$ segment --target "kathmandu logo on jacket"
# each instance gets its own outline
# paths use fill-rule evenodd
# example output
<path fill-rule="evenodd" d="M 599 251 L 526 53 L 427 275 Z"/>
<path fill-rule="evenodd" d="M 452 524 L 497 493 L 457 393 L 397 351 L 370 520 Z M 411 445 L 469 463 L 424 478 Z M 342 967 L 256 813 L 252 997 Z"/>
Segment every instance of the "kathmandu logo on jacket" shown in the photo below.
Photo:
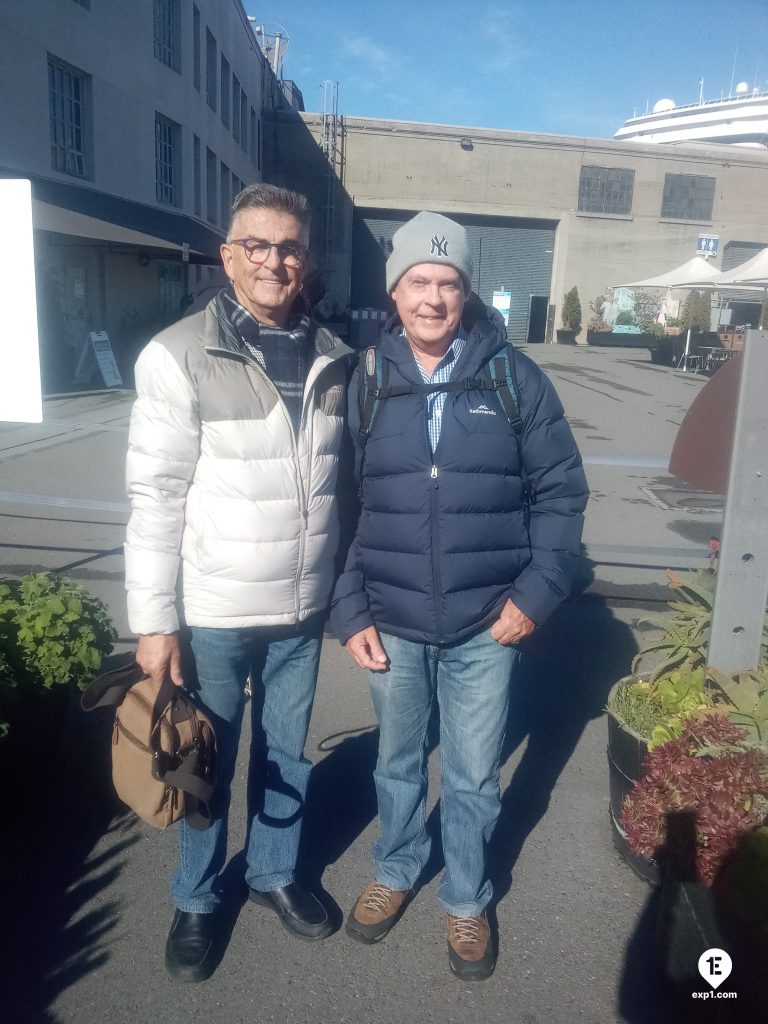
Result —
<path fill-rule="evenodd" d="M 470 414 L 476 414 L 485 415 L 496 416 L 496 412 L 488 407 L 487 405 L 482 404 L 476 408 L 472 408 L 469 410 Z"/>
<path fill-rule="evenodd" d="M 445 236 L 439 237 L 436 235 L 431 238 L 431 251 L 430 255 L 435 255 L 444 257 L 448 256 L 447 240 Z"/>

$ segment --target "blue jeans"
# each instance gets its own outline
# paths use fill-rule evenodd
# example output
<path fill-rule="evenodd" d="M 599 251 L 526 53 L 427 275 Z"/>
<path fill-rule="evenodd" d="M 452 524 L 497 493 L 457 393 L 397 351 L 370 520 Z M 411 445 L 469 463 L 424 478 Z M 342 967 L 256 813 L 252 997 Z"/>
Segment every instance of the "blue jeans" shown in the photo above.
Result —
<path fill-rule="evenodd" d="M 244 686 L 251 675 L 253 740 L 248 776 L 253 775 L 249 804 L 249 824 L 246 845 L 246 883 L 253 888 L 268 892 L 293 881 L 306 791 L 312 765 L 303 755 L 315 691 L 322 638 L 322 623 L 316 622 L 311 626 L 285 630 L 192 628 L 192 645 L 197 677 L 194 699 L 211 715 L 217 739 L 217 781 L 213 804 L 214 822 L 206 831 L 193 830 L 182 820 L 179 824 L 180 862 L 171 884 L 171 895 L 179 910 L 210 914 L 221 901 L 219 877 L 226 858 L 228 812 L 245 702 Z"/>
<path fill-rule="evenodd" d="M 499 769 L 507 716 L 509 688 L 520 657 L 518 650 L 498 644 L 487 631 L 453 646 L 426 645 L 383 634 L 381 640 L 391 662 L 387 671 L 369 673 L 371 693 L 380 728 L 379 754 L 375 775 L 382 835 L 373 846 L 376 880 L 391 888 L 404 891 L 416 885 L 430 852 L 430 839 L 424 824 L 427 783 L 425 740 L 433 700 L 436 696 L 440 712 L 440 738 L 442 777 L 440 808 L 445 870 L 437 898 L 450 915 L 474 916 L 482 912 L 493 895 L 485 864 L 486 849 L 500 810 Z"/>

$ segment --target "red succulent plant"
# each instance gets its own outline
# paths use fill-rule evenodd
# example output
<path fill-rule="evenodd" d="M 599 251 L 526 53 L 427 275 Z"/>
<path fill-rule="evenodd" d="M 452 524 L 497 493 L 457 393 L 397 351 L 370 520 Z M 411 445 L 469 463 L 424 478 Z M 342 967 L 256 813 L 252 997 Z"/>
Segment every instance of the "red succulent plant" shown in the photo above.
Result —
<path fill-rule="evenodd" d="M 768 806 L 768 758 L 764 750 L 744 743 L 748 734 L 721 715 L 710 715 L 703 718 L 686 720 L 680 737 L 662 744 L 649 753 L 644 763 L 644 774 L 623 802 L 621 820 L 632 852 L 647 858 L 657 857 L 660 849 L 668 848 L 668 816 L 676 812 L 688 812 L 695 817 L 695 867 L 698 880 L 706 884 L 712 883 L 719 865 L 736 844 L 741 834 L 761 824 Z"/>

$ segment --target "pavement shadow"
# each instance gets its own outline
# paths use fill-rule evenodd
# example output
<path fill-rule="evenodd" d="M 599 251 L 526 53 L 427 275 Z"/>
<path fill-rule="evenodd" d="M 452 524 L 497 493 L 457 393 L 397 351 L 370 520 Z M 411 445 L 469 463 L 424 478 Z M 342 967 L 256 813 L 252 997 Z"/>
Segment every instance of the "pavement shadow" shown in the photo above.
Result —
<path fill-rule="evenodd" d="M 330 753 L 313 768 L 307 796 L 297 869 L 302 881 L 319 894 L 321 879 L 325 869 L 340 858 L 377 815 L 377 804 L 373 775 L 378 751 L 378 730 L 372 728 L 349 736 L 330 737 L 321 744 L 321 749 L 330 749 Z"/>
<path fill-rule="evenodd" d="M 138 840 L 132 829 L 134 815 L 121 813 L 112 788 L 110 767 L 111 713 L 95 712 L 86 716 L 74 702 L 69 708 L 60 749 L 39 751 L 51 763 L 46 785 L 31 793 L 25 810 L 4 821 L 0 868 L 4 880 L 3 907 L 3 955 L 0 959 L 0 984 L 3 1019 L 26 1024 L 57 1024 L 53 1005 L 58 996 L 81 978 L 102 966 L 110 958 L 109 938 L 119 919 L 118 901 L 105 897 L 122 869 L 128 849 Z M 93 856 L 94 845 L 110 829 L 117 837 L 105 852 Z"/>
<path fill-rule="evenodd" d="M 538 634 L 534 634 L 525 645 L 522 670 L 511 692 L 508 722 L 502 758 L 504 763 L 526 739 L 525 751 L 503 796 L 500 816 L 488 852 L 490 874 L 497 900 L 509 890 L 513 869 L 526 839 L 546 812 L 554 786 L 573 753 L 587 723 L 602 715 L 611 686 L 626 673 L 638 647 L 629 626 L 617 619 L 603 597 L 585 593 L 561 606 Z"/>

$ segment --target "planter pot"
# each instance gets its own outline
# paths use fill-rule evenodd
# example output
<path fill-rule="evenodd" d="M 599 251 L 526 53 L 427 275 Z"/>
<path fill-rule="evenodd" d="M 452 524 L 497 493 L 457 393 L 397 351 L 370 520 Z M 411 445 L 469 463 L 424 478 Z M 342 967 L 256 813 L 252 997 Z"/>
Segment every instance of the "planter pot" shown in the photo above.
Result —
<path fill-rule="evenodd" d="M 41 806 L 41 792 L 50 787 L 59 749 L 63 738 L 66 716 L 71 694 L 70 686 L 59 686 L 50 690 L 43 688 L 25 688 L 17 692 L 7 710 L 10 727 L 8 734 L 0 740 L 0 777 L 13 780 L 13 784 L 6 786 L 6 801 L 4 810 L 11 819 L 26 813 L 39 813 Z"/>
<path fill-rule="evenodd" d="M 630 729 L 609 710 L 608 715 L 608 741 L 607 754 L 609 769 L 610 815 L 614 845 L 637 875 L 652 884 L 658 885 L 660 880 L 659 867 L 655 862 L 634 854 L 629 848 L 626 835 L 620 824 L 621 803 L 642 775 L 642 765 L 648 750 L 648 740 Z M 632 681 L 634 677 L 626 677 L 616 682 L 609 695 L 609 701 L 618 688 Z"/>
<path fill-rule="evenodd" d="M 560 329 L 556 331 L 557 344 L 576 344 L 576 336 L 577 332 L 573 330 Z"/>
<path fill-rule="evenodd" d="M 587 330 L 587 344 L 592 346 L 617 348 L 636 348 L 643 349 L 652 348 L 658 345 L 660 339 L 654 335 L 637 333 L 633 334 L 627 333 L 618 333 Z"/>

